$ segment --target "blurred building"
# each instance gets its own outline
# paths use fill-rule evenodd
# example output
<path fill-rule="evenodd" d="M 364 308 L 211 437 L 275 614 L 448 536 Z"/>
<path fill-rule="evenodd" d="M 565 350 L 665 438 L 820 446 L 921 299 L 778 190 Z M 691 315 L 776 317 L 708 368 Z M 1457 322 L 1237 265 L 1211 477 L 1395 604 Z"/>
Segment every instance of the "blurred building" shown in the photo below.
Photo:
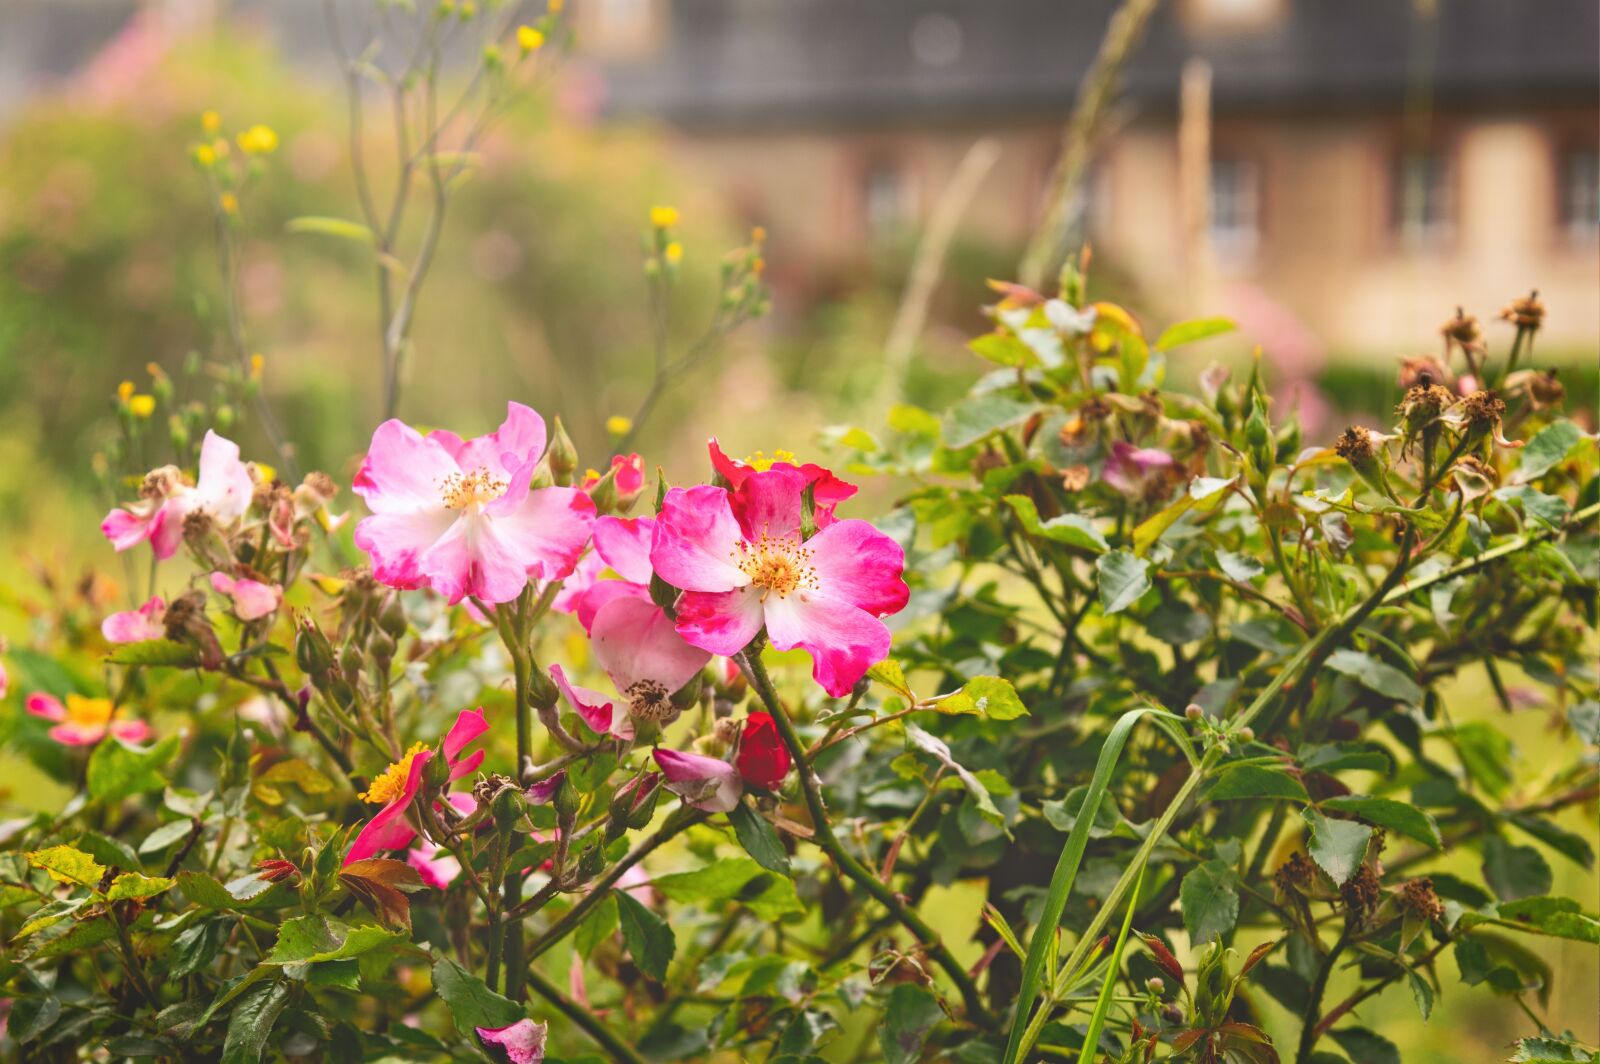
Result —
<path fill-rule="evenodd" d="M 1280 355 L 1318 363 L 1325 353 L 1392 352 L 1422 345 L 1457 302 L 1486 315 L 1534 285 L 1552 310 L 1544 345 L 1592 357 L 1600 328 L 1600 4 L 1587 0 L 1171 0 L 1160 6 L 1122 75 L 1121 103 L 1072 214 L 1074 231 L 1138 281 L 1152 304 L 1172 315 L 1225 312 Z M 820 263 L 852 257 L 923 222 L 972 141 L 997 133 L 1003 150 L 964 217 L 967 234 L 1019 249 L 1038 222 L 1065 121 L 1116 3 L 1097 0 L 589 0 L 575 5 L 581 51 L 599 61 L 608 116 L 659 121 L 673 130 L 681 154 L 750 218 L 767 224 L 781 253 Z"/>

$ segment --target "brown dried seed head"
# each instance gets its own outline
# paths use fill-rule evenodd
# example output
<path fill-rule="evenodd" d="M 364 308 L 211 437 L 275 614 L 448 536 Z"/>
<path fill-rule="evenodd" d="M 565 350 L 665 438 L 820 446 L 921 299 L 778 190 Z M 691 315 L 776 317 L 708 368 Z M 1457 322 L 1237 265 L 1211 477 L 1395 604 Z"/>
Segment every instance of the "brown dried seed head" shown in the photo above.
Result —
<path fill-rule="evenodd" d="M 1505 411 L 1505 404 L 1494 391 L 1480 390 L 1469 395 L 1462 400 L 1462 411 L 1470 425 L 1475 428 L 1485 429 L 1497 425 Z"/>
<path fill-rule="evenodd" d="M 1359 426 L 1351 426 L 1342 433 L 1335 444 L 1336 453 L 1341 457 L 1353 463 L 1370 460 L 1373 456 L 1375 449 L 1371 434 L 1367 429 Z"/>
<path fill-rule="evenodd" d="M 1442 918 L 1444 914 L 1444 907 L 1437 895 L 1428 877 L 1420 877 L 1408 881 L 1401 885 L 1397 893 L 1397 901 L 1403 911 L 1430 921 Z"/>
<path fill-rule="evenodd" d="M 1537 291 L 1532 291 L 1528 296 L 1516 299 L 1502 309 L 1499 316 L 1503 319 L 1513 322 L 1519 329 L 1537 330 L 1541 327 L 1545 312 L 1545 307 L 1537 297 Z"/>

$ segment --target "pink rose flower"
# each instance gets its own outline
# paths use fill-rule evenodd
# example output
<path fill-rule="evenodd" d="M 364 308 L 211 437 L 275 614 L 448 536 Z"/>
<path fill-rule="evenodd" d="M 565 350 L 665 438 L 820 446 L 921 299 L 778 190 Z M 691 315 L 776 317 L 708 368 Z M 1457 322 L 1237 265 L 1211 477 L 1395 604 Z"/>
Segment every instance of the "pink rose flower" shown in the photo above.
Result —
<path fill-rule="evenodd" d="M 649 585 L 652 574 L 649 555 L 655 524 L 652 518 L 625 519 L 605 515 L 597 519 L 593 527 L 593 551 L 580 562 L 572 577 L 565 582 L 553 605 L 575 614 L 587 633 L 591 632 L 598 609 L 613 600 L 624 596 L 650 602 Z M 617 574 L 618 579 L 604 579 L 607 569 Z"/>
<path fill-rule="evenodd" d="M 282 600 L 282 590 L 276 585 L 265 584 L 248 578 L 234 579 L 221 571 L 211 573 L 210 582 L 216 591 L 232 599 L 235 614 L 242 620 L 249 621 L 268 616 L 276 612 Z"/>
<path fill-rule="evenodd" d="M 201 446 L 198 484 L 190 486 L 179 469 L 169 466 L 149 473 L 140 490 L 141 500 L 125 508 L 113 509 L 102 522 L 101 529 L 119 553 L 148 539 L 157 559 L 165 559 L 174 554 L 183 534 L 185 518 L 192 512 L 203 511 L 221 524 L 229 524 L 248 511 L 255 486 L 247 466 L 239 459 L 239 446 L 209 430 Z"/>
<path fill-rule="evenodd" d="M 103 636 L 109 643 L 131 643 L 165 638 L 165 628 L 163 622 L 166 604 L 160 596 L 154 596 L 136 610 L 116 612 L 108 616 L 102 621 L 101 630 Z"/>
<path fill-rule="evenodd" d="M 126 742 L 141 742 L 153 736 L 153 731 L 146 722 L 127 718 L 123 710 L 116 709 L 110 699 L 85 697 L 68 693 L 65 704 L 48 693 L 36 692 L 27 697 L 24 708 L 31 714 L 55 723 L 48 733 L 56 742 L 70 746 L 85 746 L 97 744 L 108 734 Z"/>
<path fill-rule="evenodd" d="M 522 404 L 509 403 L 506 419 L 493 434 L 466 441 L 439 429 L 426 437 L 396 419 L 378 427 L 353 486 L 374 513 L 358 524 L 354 542 L 372 556 L 374 576 L 381 582 L 396 588 L 431 587 L 454 604 L 469 595 L 493 604 L 514 600 L 530 580 L 556 580 L 569 575 L 587 543 L 594 516 L 593 502 L 577 488 L 530 488 L 531 476 L 546 446 L 546 427 L 540 415 Z"/>
<path fill-rule="evenodd" d="M 804 485 L 815 484 L 814 498 L 819 529 L 831 522 L 836 506 L 857 494 L 857 487 L 837 477 L 829 470 L 813 463 L 798 464 L 793 453 L 777 449 L 771 459 L 759 452 L 748 461 L 733 460 L 722 451 L 714 436 L 707 442 L 711 463 L 718 474 L 727 481 L 730 488 L 737 491 L 752 474 L 774 469 L 796 472 L 803 478 Z"/>
<path fill-rule="evenodd" d="M 646 598 L 618 597 L 604 604 L 594 618 L 591 634 L 596 659 L 622 697 L 616 698 L 571 683 L 559 665 L 552 665 L 549 673 L 564 697 L 592 731 L 631 740 L 635 733 L 634 718 L 665 722 L 677 715 L 670 701 L 672 694 L 690 682 L 707 663 L 712 655 L 683 640 L 664 611 Z"/>
<path fill-rule="evenodd" d="M 425 768 L 434 753 L 428 744 L 418 741 L 412 745 L 400 759 L 375 778 L 361 797 L 364 801 L 384 806 L 361 829 L 348 851 L 344 863 L 348 864 L 374 856 L 378 851 L 404 848 L 418 836 L 406 814 L 421 785 Z M 464 749 L 478 739 L 488 728 L 483 709 L 461 711 L 441 745 L 449 767 L 448 781 L 453 781 L 471 773 L 482 763 L 485 753 L 481 749 L 463 758 Z"/>
<path fill-rule="evenodd" d="M 658 517 L 650 557 L 655 572 L 683 592 L 678 601 L 676 629 L 688 642 L 714 654 L 733 655 L 743 650 L 764 628 L 776 650 L 804 649 L 813 657 L 813 677 L 831 696 L 844 697 L 871 665 L 886 658 L 892 640 L 882 618 L 903 608 L 910 594 L 902 578 L 904 555 L 898 543 L 863 520 L 835 520 L 804 542 L 800 531 L 801 494 L 807 482 L 798 470 L 773 469 L 748 475 L 735 492 L 708 486 L 669 490 Z"/>
<path fill-rule="evenodd" d="M 679 795 L 687 804 L 707 812 L 728 812 L 737 805 L 743 790 L 743 783 L 734 765 L 726 761 L 709 756 L 657 747 L 652 750 L 652 755 L 662 771 L 667 789 Z"/>
<path fill-rule="evenodd" d="M 545 1047 L 548 1025 L 524 1018 L 506 1027 L 495 1029 L 475 1027 L 476 1034 L 484 1043 L 500 1047 L 510 1064 L 540 1064 L 545 1058 Z"/>

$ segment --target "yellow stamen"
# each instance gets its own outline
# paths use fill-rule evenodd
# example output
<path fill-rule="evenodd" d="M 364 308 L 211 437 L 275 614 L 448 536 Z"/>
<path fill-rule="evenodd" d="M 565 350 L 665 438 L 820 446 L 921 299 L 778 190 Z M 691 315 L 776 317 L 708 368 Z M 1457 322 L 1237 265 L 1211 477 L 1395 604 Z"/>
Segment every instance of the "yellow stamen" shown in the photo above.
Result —
<path fill-rule="evenodd" d="M 429 744 L 420 741 L 413 744 L 399 761 L 395 762 L 373 779 L 367 791 L 360 796 L 363 801 L 373 804 L 385 805 L 402 795 L 414 761 L 418 754 L 430 749 Z"/>
<path fill-rule="evenodd" d="M 792 465 L 799 465 L 793 452 L 782 449 L 776 449 L 771 457 L 758 450 L 745 459 L 745 463 L 758 471 L 766 471 L 771 469 L 774 464 L 781 463 Z"/>
<path fill-rule="evenodd" d="M 734 552 L 733 561 L 749 578 L 752 585 L 763 589 L 761 598 L 764 602 L 768 593 L 776 593 L 781 599 L 798 590 L 814 589 L 818 586 L 815 571 L 809 562 L 813 552 L 796 538 L 774 538 L 763 532 L 759 540 L 752 542 L 741 542 Z"/>
<path fill-rule="evenodd" d="M 480 507 L 492 502 L 502 496 L 510 485 L 508 480 L 494 477 L 487 468 L 481 467 L 469 473 L 453 473 L 444 479 L 440 486 L 444 505 L 451 509 L 464 509 Z"/>
<path fill-rule="evenodd" d="M 88 698 L 74 694 L 67 694 L 65 706 L 68 721 L 74 724 L 93 727 L 103 727 L 110 722 L 114 714 L 114 708 L 111 700 L 103 698 Z"/>

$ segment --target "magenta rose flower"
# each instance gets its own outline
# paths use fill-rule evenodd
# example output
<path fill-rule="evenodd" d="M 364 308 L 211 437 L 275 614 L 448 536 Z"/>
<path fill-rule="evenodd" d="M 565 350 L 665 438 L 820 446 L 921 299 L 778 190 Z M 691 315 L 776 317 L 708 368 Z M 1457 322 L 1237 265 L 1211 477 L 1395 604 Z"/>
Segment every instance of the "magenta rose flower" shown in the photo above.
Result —
<path fill-rule="evenodd" d="M 814 496 L 818 526 L 823 526 L 830 522 L 838 504 L 857 494 L 857 487 L 839 478 L 826 468 L 813 463 L 799 464 L 792 452 L 777 450 L 770 458 L 759 452 L 749 460 L 742 461 L 731 458 L 723 452 L 714 436 L 707 442 L 711 463 L 718 474 L 727 481 L 730 488 L 737 490 L 754 473 L 775 469 L 797 472 L 807 485 L 815 484 Z"/>
<path fill-rule="evenodd" d="M 545 1058 L 545 1046 L 547 1034 L 547 1024 L 525 1018 L 503 1028 L 476 1027 L 475 1032 L 484 1043 L 495 1046 L 502 1050 L 510 1064 L 540 1064 Z"/>
<path fill-rule="evenodd" d="M 624 519 L 605 515 L 597 519 L 593 527 L 593 551 L 582 559 L 562 587 L 553 604 L 558 609 L 574 614 L 587 632 L 591 633 L 596 615 L 601 607 L 617 598 L 633 598 L 649 602 L 649 585 L 652 574 L 649 555 L 655 524 L 652 518 Z M 607 579 L 604 575 L 607 570 L 614 572 L 618 579 Z"/>
<path fill-rule="evenodd" d="M 366 802 L 384 806 L 359 831 L 346 856 L 345 865 L 369 858 L 380 851 L 405 848 L 417 837 L 417 831 L 407 818 L 407 812 L 421 786 L 424 769 L 435 753 L 428 743 L 418 742 L 412 745 L 401 758 L 373 780 L 361 797 Z M 466 748 L 489 729 L 483 711 L 480 707 L 473 710 L 462 711 L 443 740 L 442 749 L 449 767 L 448 781 L 453 781 L 474 772 L 486 756 L 482 749 L 463 757 Z"/>
<path fill-rule="evenodd" d="M 813 657 L 813 677 L 831 696 L 844 697 L 871 665 L 887 657 L 891 636 L 881 618 L 902 609 L 910 595 L 902 577 L 905 556 L 899 544 L 862 519 L 834 520 L 807 541 L 801 538 L 801 495 L 808 481 L 799 470 L 774 468 L 748 475 L 734 492 L 711 486 L 669 490 L 658 517 L 650 557 L 655 572 L 683 592 L 677 603 L 676 629 L 688 642 L 714 654 L 734 655 L 764 629 L 776 650 L 803 648 Z"/>
<path fill-rule="evenodd" d="M 209 576 L 214 590 L 232 600 L 234 612 L 239 619 L 249 621 L 268 616 L 276 612 L 282 601 L 282 589 L 276 585 L 267 584 L 248 578 L 234 578 L 218 570 Z"/>
<path fill-rule="evenodd" d="M 200 452 L 198 483 L 190 485 L 181 471 L 171 465 L 148 473 L 141 487 L 139 501 L 124 508 L 113 509 L 102 522 L 101 529 L 119 553 L 148 540 L 157 559 L 165 559 L 174 554 L 182 538 L 184 521 L 191 512 L 201 511 L 223 524 L 232 523 L 249 509 L 255 485 L 236 444 L 208 430 Z"/>
<path fill-rule="evenodd" d="M 378 427 L 353 486 L 374 513 L 359 523 L 354 541 L 372 557 L 374 577 L 393 588 L 431 587 L 453 604 L 470 595 L 493 604 L 514 600 L 530 580 L 555 580 L 569 575 L 587 543 L 595 512 L 591 500 L 578 489 L 558 487 L 530 488 L 530 479 L 547 443 L 545 424 L 535 410 L 509 402 L 506 419 L 494 433 L 466 441 L 442 429 L 425 437 L 399 420 L 388 421 Z"/>

